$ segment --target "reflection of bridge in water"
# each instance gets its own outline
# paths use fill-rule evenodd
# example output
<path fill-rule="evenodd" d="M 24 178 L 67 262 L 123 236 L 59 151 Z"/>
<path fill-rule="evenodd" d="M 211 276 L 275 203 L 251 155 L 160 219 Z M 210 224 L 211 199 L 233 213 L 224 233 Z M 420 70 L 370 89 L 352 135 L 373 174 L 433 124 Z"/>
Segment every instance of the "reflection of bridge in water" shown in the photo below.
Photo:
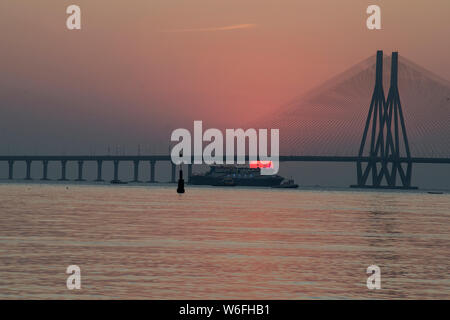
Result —
<path fill-rule="evenodd" d="M 354 156 L 280 156 L 280 162 L 296 161 L 317 162 L 342 162 L 355 163 L 357 171 L 357 183 L 353 187 L 376 188 L 411 188 L 412 167 L 413 163 L 422 164 L 450 164 L 450 158 L 444 157 L 412 157 L 409 144 L 398 88 L 398 55 L 395 51 L 392 55 L 390 87 L 387 98 L 385 98 L 383 87 L 383 53 L 378 51 L 377 56 L 375 78 L 375 86 L 358 154 Z M 170 155 L 161 155 L 109 156 L 0 156 L 0 161 L 9 163 L 9 180 L 14 179 L 14 163 L 19 162 L 26 162 L 26 180 L 31 180 L 31 166 L 33 162 L 42 162 L 42 180 L 48 180 L 48 162 L 61 162 L 61 172 L 60 181 L 67 181 L 66 172 L 67 162 L 78 162 L 78 177 L 75 181 L 83 181 L 83 170 L 85 162 L 97 162 L 97 181 L 103 181 L 102 170 L 104 162 L 112 162 L 114 166 L 114 180 L 119 182 L 119 163 L 124 162 L 132 162 L 134 166 L 134 182 L 138 182 L 140 165 L 143 161 L 150 164 L 150 173 L 149 182 L 155 182 L 155 170 L 156 162 L 167 161 L 172 163 L 171 182 L 175 182 L 176 176 L 176 167 L 171 161 Z M 192 174 L 192 164 L 188 164 L 188 180 Z"/>

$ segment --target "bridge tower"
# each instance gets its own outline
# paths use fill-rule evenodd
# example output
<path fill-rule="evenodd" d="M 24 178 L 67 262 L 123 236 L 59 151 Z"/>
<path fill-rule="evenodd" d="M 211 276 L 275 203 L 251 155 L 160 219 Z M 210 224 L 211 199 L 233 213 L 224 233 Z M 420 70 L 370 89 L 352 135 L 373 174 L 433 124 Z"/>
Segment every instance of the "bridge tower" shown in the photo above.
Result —
<path fill-rule="evenodd" d="M 391 82 L 387 100 L 385 100 L 383 85 L 383 52 L 378 50 L 377 54 L 375 86 L 365 127 L 359 151 L 357 165 L 357 184 L 351 187 L 382 188 L 399 188 L 410 189 L 416 187 L 411 187 L 412 162 L 403 114 L 400 99 L 398 87 L 398 53 L 394 51 L 392 55 L 391 74 Z M 397 172 L 400 178 L 401 185 L 397 186 Z M 406 162 L 406 168 L 403 167 Z M 371 181 L 368 180 L 371 175 Z"/>

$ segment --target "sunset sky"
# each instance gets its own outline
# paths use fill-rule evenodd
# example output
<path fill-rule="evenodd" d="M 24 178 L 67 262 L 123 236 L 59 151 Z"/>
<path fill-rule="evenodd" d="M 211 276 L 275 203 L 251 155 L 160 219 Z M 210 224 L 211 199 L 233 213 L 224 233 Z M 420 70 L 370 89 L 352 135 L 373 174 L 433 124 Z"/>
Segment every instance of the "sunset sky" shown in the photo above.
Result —
<path fill-rule="evenodd" d="M 125 1 L 97 0 L 39 0 L 1 0 L 0 5 L 0 133 L 2 138 L 1 153 L 35 153 L 88 152 L 93 148 L 104 151 L 105 145 L 127 145 L 133 151 L 137 144 L 151 144 L 164 148 L 168 140 L 166 133 L 178 127 L 192 125 L 192 120 L 203 120 L 207 127 L 224 125 L 236 127 L 262 114 L 268 113 L 324 81 L 382 49 L 388 52 L 397 50 L 406 57 L 444 78 L 450 79 L 450 2 L 446 0 L 347 1 L 325 0 L 320 1 L 280 0 L 129 0 Z M 379 4 L 382 10 L 382 30 L 370 31 L 366 28 L 366 7 L 371 4 Z M 66 6 L 76 4 L 82 8 L 82 31 L 66 30 Z"/>

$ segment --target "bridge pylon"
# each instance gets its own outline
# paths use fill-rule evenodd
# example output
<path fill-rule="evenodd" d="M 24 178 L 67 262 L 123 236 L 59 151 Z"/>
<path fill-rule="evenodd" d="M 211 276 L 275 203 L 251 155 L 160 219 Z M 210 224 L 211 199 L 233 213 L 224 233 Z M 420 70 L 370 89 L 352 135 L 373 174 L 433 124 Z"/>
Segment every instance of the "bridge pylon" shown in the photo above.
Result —
<path fill-rule="evenodd" d="M 386 101 L 383 88 L 383 51 L 377 51 L 375 86 L 358 155 L 357 166 L 357 184 L 351 187 L 368 188 L 386 188 L 409 189 L 417 189 L 411 186 L 412 166 L 412 162 L 400 98 L 398 87 L 398 52 L 392 52 L 391 75 L 391 81 L 387 99 Z M 397 173 L 400 178 L 400 185 L 397 185 Z"/>

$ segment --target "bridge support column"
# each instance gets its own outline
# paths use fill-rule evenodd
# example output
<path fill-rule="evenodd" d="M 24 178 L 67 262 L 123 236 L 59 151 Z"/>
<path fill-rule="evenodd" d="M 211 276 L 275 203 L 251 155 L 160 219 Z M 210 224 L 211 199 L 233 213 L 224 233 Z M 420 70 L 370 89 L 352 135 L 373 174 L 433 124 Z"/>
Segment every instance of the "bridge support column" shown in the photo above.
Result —
<path fill-rule="evenodd" d="M 174 183 L 176 182 L 176 165 L 171 162 L 172 169 L 171 178 L 171 182 Z"/>
<path fill-rule="evenodd" d="M 80 160 L 79 162 L 78 160 L 78 179 L 77 177 L 76 181 L 86 181 L 83 178 L 83 171 L 84 161 Z"/>
<path fill-rule="evenodd" d="M 104 180 L 102 178 L 102 162 L 104 161 L 100 160 L 97 160 L 97 179 L 95 181 L 99 182 L 103 182 Z"/>
<path fill-rule="evenodd" d="M 9 180 L 13 180 L 14 166 L 14 160 L 10 160 L 8 161 L 9 169 Z"/>
<path fill-rule="evenodd" d="M 133 161 L 134 165 L 134 178 L 132 182 L 140 182 L 139 179 L 139 160 L 135 160 Z"/>
<path fill-rule="evenodd" d="M 156 182 L 155 179 L 155 168 L 156 162 L 155 160 L 151 160 L 150 163 L 150 180 L 147 182 L 151 183 L 155 183 Z"/>
<path fill-rule="evenodd" d="M 412 170 L 412 165 L 413 167 L 412 161 L 409 161 L 407 165 L 406 181 L 406 185 L 409 187 L 411 187 Z"/>
<path fill-rule="evenodd" d="M 27 168 L 26 169 L 26 176 L 25 180 L 32 180 L 31 177 L 31 168 L 32 160 L 27 160 L 26 163 Z"/>
<path fill-rule="evenodd" d="M 59 181 L 67 181 L 66 174 L 66 170 L 67 160 L 62 160 L 61 163 L 61 179 L 60 177 Z"/>
<path fill-rule="evenodd" d="M 188 164 L 188 180 L 189 184 L 191 182 L 192 170 L 192 164 Z"/>
<path fill-rule="evenodd" d="M 113 181 L 119 181 L 118 175 L 119 167 L 119 160 L 114 160 L 114 177 Z"/>
<path fill-rule="evenodd" d="M 392 52 L 391 75 L 391 82 L 387 100 L 384 95 L 382 76 L 383 69 L 382 65 L 383 61 L 383 52 L 378 50 L 377 55 L 375 85 L 365 126 L 359 152 L 359 157 L 357 161 L 357 184 L 351 187 L 378 188 L 391 188 L 414 189 L 411 185 L 412 162 L 400 98 L 398 87 L 398 52 Z M 400 186 L 396 186 L 397 174 L 399 175 L 401 182 Z M 403 150 L 406 154 L 406 161 L 401 161 Z M 363 160 L 366 149 L 369 155 L 365 161 Z M 402 166 L 406 163 L 406 169 Z M 368 180 L 371 175 L 371 181 Z"/>
<path fill-rule="evenodd" d="M 47 176 L 48 174 L 48 160 L 44 160 L 42 161 L 43 167 L 43 176 L 41 180 L 45 181 L 49 180 Z"/>

